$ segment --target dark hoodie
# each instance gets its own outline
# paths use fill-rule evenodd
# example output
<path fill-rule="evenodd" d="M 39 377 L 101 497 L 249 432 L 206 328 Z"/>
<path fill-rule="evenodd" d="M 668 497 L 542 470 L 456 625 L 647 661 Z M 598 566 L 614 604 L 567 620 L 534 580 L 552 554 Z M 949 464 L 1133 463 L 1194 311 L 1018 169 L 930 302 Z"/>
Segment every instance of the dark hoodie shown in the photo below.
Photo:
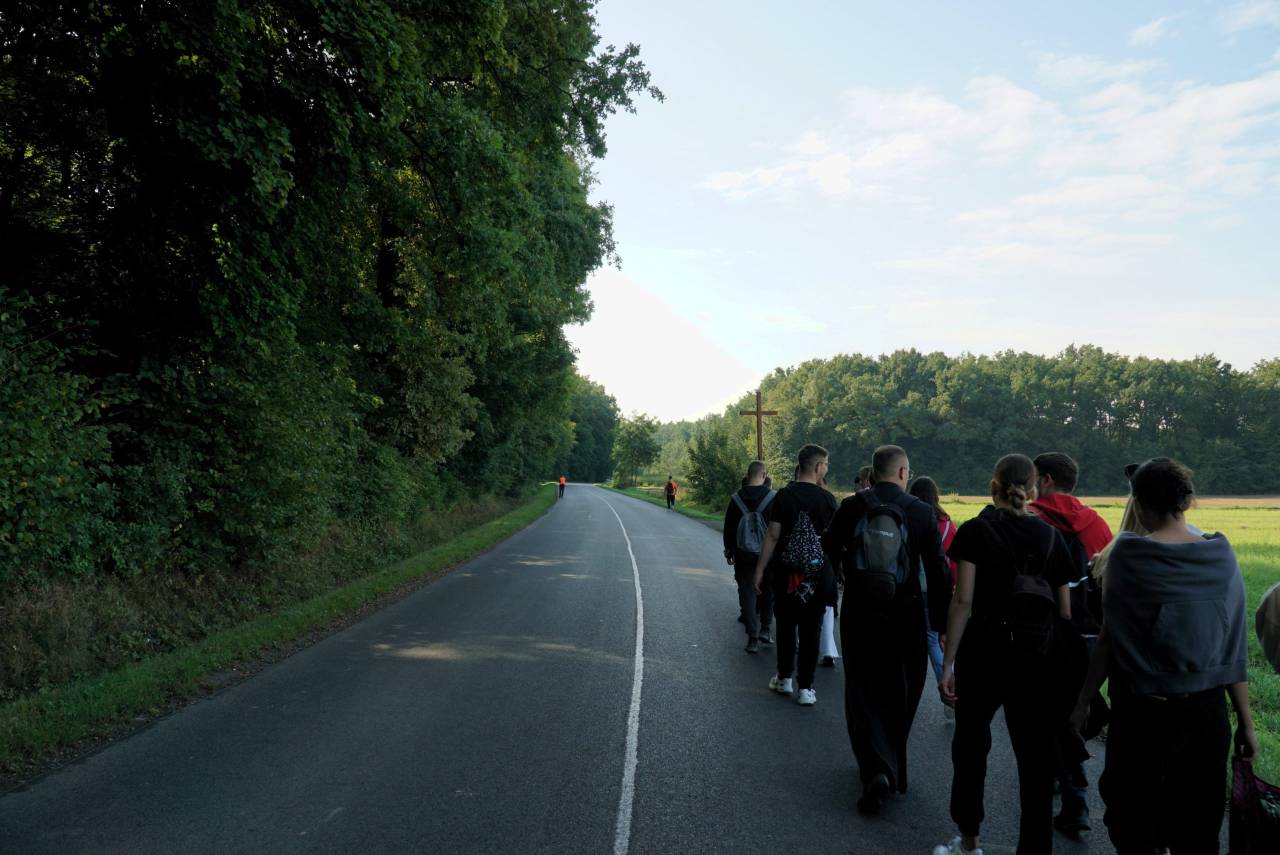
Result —
<path fill-rule="evenodd" d="M 1113 679 L 1121 679 L 1137 694 L 1189 694 L 1246 680 L 1247 652 L 1245 597 L 1241 572 L 1228 540 L 1220 535 L 1188 543 L 1165 543 L 1123 532 L 1113 548 L 1107 565 L 1104 602 L 1105 626 L 1112 648 Z"/>
<path fill-rule="evenodd" d="M 1091 559 L 1110 543 L 1113 537 L 1110 527 L 1096 511 L 1084 505 L 1075 496 L 1064 493 L 1053 493 L 1041 497 L 1031 504 L 1031 508 L 1039 517 L 1053 526 L 1065 535 L 1074 535 L 1085 549 L 1086 559 Z"/>
<path fill-rule="evenodd" d="M 736 551 L 737 531 L 739 523 L 742 517 L 742 513 L 736 502 L 730 498 L 725 514 L 723 532 L 724 553 L 726 557 L 732 556 Z M 759 504 L 770 491 L 770 487 L 762 484 L 757 486 L 743 486 L 737 492 L 749 510 L 755 510 Z M 768 523 L 772 502 L 762 513 Z"/>

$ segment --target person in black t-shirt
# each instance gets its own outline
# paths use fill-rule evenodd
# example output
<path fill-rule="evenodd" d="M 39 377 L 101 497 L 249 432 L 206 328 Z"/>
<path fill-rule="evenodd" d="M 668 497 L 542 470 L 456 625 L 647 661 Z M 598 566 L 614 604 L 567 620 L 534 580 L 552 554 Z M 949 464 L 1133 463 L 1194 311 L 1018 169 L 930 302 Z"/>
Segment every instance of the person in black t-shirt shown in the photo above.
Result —
<path fill-rule="evenodd" d="M 767 585 L 761 593 L 756 592 L 754 580 L 759 551 L 744 551 L 739 541 L 739 527 L 746 513 L 759 513 L 767 525 L 772 509 L 772 503 L 777 494 L 771 488 L 766 463 L 756 460 L 749 465 L 742 487 L 731 497 L 725 512 L 723 527 L 723 544 L 726 561 L 733 567 L 738 590 L 740 610 L 739 620 L 744 624 L 748 638 L 746 653 L 756 653 L 761 643 L 772 644 L 771 626 L 773 615 L 772 589 Z"/>
<path fill-rule="evenodd" d="M 907 792 L 907 741 L 926 680 L 928 641 L 919 570 L 923 563 L 935 620 L 942 624 L 951 592 L 933 507 L 905 492 L 911 473 L 907 453 L 899 446 L 887 445 L 875 450 L 873 466 L 874 487 L 846 498 L 822 538 L 828 553 L 842 570 L 846 585 L 839 626 L 845 659 L 845 713 L 851 747 L 856 758 L 864 791 L 857 804 L 859 812 L 874 815 L 890 792 Z M 852 560 L 860 545 L 855 530 L 871 509 L 883 505 L 895 506 L 903 513 L 908 533 L 906 548 L 908 573 L 890 599 L 881 599 L 859 589 Z"/>
<path fill-rule="evenodd" d="M 835 602 L 838 588 L 831 566 L 822 556 L 818 536 L 824 531 L 836 510 L 836 500 L 832 494 L 820 486 L 829 467 L 828 454 L 822 447 L 809 444 L 799 450 L 797 478 L 778 493 L 771 506 L 770 525 L 756 569 L 754 583 L 757 592 L 762 592 L 766 584 L 773 586 L 776 626 L 777 672 L 768 686 L 779 694 L 791 695 L 795 690 L 798 704 L 809 706 L 817 702 L 813 684 L 817 665 L 821 627 L 826 606 Z M 802 602 L 803 568 L 795 568 L 782 560 L 789 546 L 799 547 L 810 543 L 818 555 L 812 593 Z M 794 686 L 793 673 L 797 675 L 799 687 Z"/>
<path fill-rule="evenodd" d="M 951 814 L 961 834 L 934 851 L 944 853 L 968 852 L 977 847 L 983 811 L 986 759 L 991 743 L 990 721 L 1002 706 L 1019 773 L 1020 821 L 1018 853 L 1047 853 L 1052 850 L 1053 791 L 1057 723 L 1060 715 L 1053 648 L 1045 653 L 1021 647 L 1015 638 L 1023 629 L 1025 594 L 1014 595 L 1016 578 L 1040 576 L 1047 582 L 1059 619 L 1070 620 L 1069 584 L 1077 575 L 1060 532 L 1029 512 L 1028 504 L 1036 497 L 1036 470 L 1031 458 L 1013 453 L 997 462 L 991 482 L 992 503 L 960 527 L 947 554 L 957 563 L 956 587 L 948 617 L 943 676 L 939 688 L 944 702 L 956 706 L 956 725 L 952 748 L 953 770 Z"/>

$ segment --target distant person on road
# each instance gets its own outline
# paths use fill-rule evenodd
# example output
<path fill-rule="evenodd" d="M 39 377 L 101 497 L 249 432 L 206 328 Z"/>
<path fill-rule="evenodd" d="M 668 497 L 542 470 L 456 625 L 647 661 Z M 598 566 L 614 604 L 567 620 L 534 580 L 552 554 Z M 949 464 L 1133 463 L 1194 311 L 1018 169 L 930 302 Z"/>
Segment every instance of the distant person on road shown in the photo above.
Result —
<path fill-rule="evenodd" d="M 561 475 L 558 480 L 558 498 L 563 498 L 565 491 L 567 480 L 565 476 Z"/>
<path fill-rule="evenodd" d="M 956 707 L 956 726 L 952 748 L 953 772 L 950 812 L 961 834 L 935 849 L 935 855 L 974 851 L 978 847 L 980 827 L 984 817 L 984 792 L 993 716 L 1002 707 L 1017 764 L 1020 807 L 1018 853 L 1050 853 L 1053 847 L 1053 784 L 1058 730 L 1056 722 L 1060 688 L 1056 682 L 1055 629 L 1070 616 L 1069 584 L 1075 573 L 1060 532 L 1031 513 L 1028 505 L 1036 498 L 1036 468 L 1030 457 L 1012 453 L 998 460 L 991 479 L 992 503 L 959 528 L 948 554 L 956 563 L 956 587 L 948 617 L 941 693 L 944 701 Z"/>
<path fill-rule="evenodd" d="M 824 535 L 826 550 L 840 568 L 846 585 L 839 623 L 845 658 L 845 711 L 850 743 L 858 765 L 863 790 L 856 807 L 864 814 L 876 814 L 890 792 L 907 792 L 907 742 L 925 682 L 927 655 L 925 605 L 919 577 L 922 563 L 938 622 L 943 619 L 950 592 L 933 508 L 904 491 L 911 477 L 908 455 L 900 446 L 886 445 L 876 449 L 873 459 L 874 485 L 844 500 Z"/>
<path fill-rule="evenodd" d="M 940 541 L 944 556 L 954 538 L 957 528 L 949 515 L 940 505 L 940 494 L 936 482 L 928 476 L 919 476 L 912 483 L 908 491 L 912 495 L 929 505 L 933 510 L 936 518 Z M 940 685 L 942 677 L 943 653 L 940 642 L 940 631 L 934 628 L 928 616 L 928 607 L 925 611 L 929 659 L 935 675 L 936 682 Z M 954 587 L 954 563 L 947 557 L 945 561 L 950 589 Z M 944 715 L 948 718 L 953 718 L 954 714 L 953 708 L 944 704 Z M 927 593 L 927 581 L 921 568 L 922 584 Z"/>
<path fill-rule="evenodd" d="M 755 570 L 768 530 L 771 505 L 777 494 L 770 487 L 767 466 L 757 459 L 749 465 L 743 485 L 731 498 L 724 514 L 723 540 L 725 560 L 733 567 L 737 586 L 741 620 L 747 632 L 746 652 L 754 654 L 759 651 L 759 645 L 772 643 L 773 591 L 767 584 L 758 595 L 755 588 Z"/>
<path fill-rule="evenodd" d="M 769 527 L 755 571 L 754 586 L 757 593 L 762 593 L 765 585 L 773 585 L 777 638 L 777 672 L 770 681 L 769 688 L 783 695 L 795 694 L 798 704 L 810 706 L 816 703 L 816 693 L 813 687 L 819 653 L 820 632 L 825 608 L 836 601 L 837 587 L 834 572 L 824 553 L 819 535 L 826 528 L 837 508 L 834 496 L 820 486 L 829 467 L 828 452 L 820 446 L 809 444 L 799 450 L 796 479 L 779 492 L 773 503 Z"/>
<path fill-rule="evenodd" d="M 1248 762 L 1257 756 L 1258 743 L 1248 701 L 1246 608 L 1243 579 L 1234 551 L 1221 533 L 1205 537 L 1189 529 L 1184 517 L 1195 496 L 1190 470 L 1170 458 L 1154 458 L 1141 465 L 1131 476 L 1131 507 L 1148 536 L 1123 532 L 1116 539 L 1108 552 L 1103 596 L 1103 625 L 1071 723 L 1079 731 L 1088 717 L 1090 701 L 1108 676 L 1111 711 L 1105 766 L 1098 786 L 1106 807 L 1104 821 L 1117 855 L 1154 852 L 1164 844 L 1174 853 L 1216 853 L 1227 793 L 1225 768 L 1232 740 L 1227 704 L 1228 696 L 1237 716 L 1236 755 Z"/>
<path fill-rule="evenodd" d="M 667 510 L 674 510 L 678 488 L 673 476 L 669 475 L 664 488 Z"/>
<path fill-rule="evenodd" d="M 1091 649 L 1100 627 L 1101 614 L 1097 612 L 1098 598 L 1090 596 L 1093 583 L 1091 572 L 1092 560 L 1111 542 L 1113 535 L 1109 525 L 1097 512 L 1083 504 L 1072 494 L 1079 479 L 1079 466 L 1073 458 L 1060 451 L 1039 454 L 1033 461 L 1037 472 L 1037 497 L 1030 507 L 1035 514 L 1058 530 L 1067 546 L 1075 576 L 1071 584 L 1071 620 L 1075 630 L 1083 638 L 1085 646 L 1079 653 L 1080 663 L 1061 676 L 1083 682 L 1085 649 Z M 1075 738 L 1064 720 L 1060 735 L 1058 778 L 1062 809 L 1054 819 L 1054 827 L 1073 838 L 1091 829 L 1087 804 L 1088 780 L 1082 760 L 1073 758 L 1072 745 Z M 1065 713 L 1069 715 L 1071 702 L 1067 700 Z"/>

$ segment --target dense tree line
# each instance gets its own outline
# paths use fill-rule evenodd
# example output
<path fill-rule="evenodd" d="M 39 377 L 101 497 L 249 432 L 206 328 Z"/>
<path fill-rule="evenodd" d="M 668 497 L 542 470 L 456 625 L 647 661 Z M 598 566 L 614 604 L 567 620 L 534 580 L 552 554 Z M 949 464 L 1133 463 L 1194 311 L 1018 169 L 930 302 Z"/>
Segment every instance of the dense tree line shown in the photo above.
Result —
<path fill-rule="evenodd" d="M 615 431 L 612 458 L 614 482 L 620 486 L 632 486 L 640 482 L 640 478 L 656 460 L 661 450 L 658 437 L 658 422 L 650 415 L 634 412 L 631 416 L 620 420 Z"/>
<path fill-rule="evenodd" d="M 619 419 L 619 412 L 615 399 L 600 385 L 576 375 L 572 379 L 572 395 L 570 407 L 570 418 L 573 425 L 573 443 L 570 451 L 558 467 L 558 471 L 576 482 L 599 483 L 609 479 L 613 471 L 612 454 L 616 427 Z"/>
<path fill-rule="evenodd" d="M 945 491 L 983 494 L 994 461 L 1007 452 L 1065 451 L 1083 465 L 1079 491 L 1107 494 L 1124 492 L 1123 465 L 1158 455 L 1171 455 L 1194 467 L 1199 491 L 1219 495 L 1280 493 L 1280 359 L 1266 361 L 1244 372 L 1208 355 L 1186 360 L 1129 358 L 1084 345 L 1050 356 L 1005 352 L 990 356 L 951 356 L 906 350 L 879 357 L 844 355 L 774 371 L 761 385 L 767 407 L 781 412 L 766 422 L 766 457 L 779 484 L 790 476 L 795 450 L 807 441 L 822 444 L 832 452 L 832 480 L 847 487 L 878 444 L 893 442 L 909 448 L 915 471 L 933 476 Z M 746 395 L 722 414 L 694 424 L 688 480 L 709 485 L 713 498 L 734 484 L 754 452 L 754 424 L 736 413 L 753 405 L 755 399 Z M 732 449 L 727 458 L 717 447 Z"/>
<path fill-rule="evenodd" d="M 16 2 L 0 11 L 0 551 L 0 578 L 261 566 L 342 533 L 391 540 L 422 508 L 473 492 L 514 493 L 551 474 L 572 446 L 573 357 L 561 327 L 588 317 L 584 277 L 612 255 L 611 208 L 588 198 L 591 161 L 604 155 L 603 119 L 652 88 L 635 49 L 599 46 L 591 0 L 464 3 L 215 0 L 192 4 L 146 0 L 129 4 Z M 598 468 L 601 436 L 581 445 Z"/>

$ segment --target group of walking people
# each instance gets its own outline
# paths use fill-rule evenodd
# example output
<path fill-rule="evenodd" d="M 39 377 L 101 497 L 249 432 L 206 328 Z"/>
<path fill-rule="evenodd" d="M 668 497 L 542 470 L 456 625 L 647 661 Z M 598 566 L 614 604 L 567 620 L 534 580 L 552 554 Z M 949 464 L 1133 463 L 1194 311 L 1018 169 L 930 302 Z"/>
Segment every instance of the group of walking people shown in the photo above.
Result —
<path fill-rule="evenodd" d="M 1244 586 L 1235 556 L 1225 536 L 1201 534 L 1184 519 L 1195 495 L 1190 470 L 1167 457 L 1126 468 L 1131 494 L 1118 537 L 1102 518 L 1072 495 L 1080 469 L 1067 454 L 1007 455 L 995 463 L 990 482 L 991 502 L 975 517 L 957 526 L 942 508 L 936 483 L 913 472 L 905 449 L 885 444 L 859 473 L 855 492 L 840 502 L 825 487 L 830 460 L 825 448 L 808 444 L 799 451 L 795 478 L 775 492 L 764 462 L 753 461 L 725 513 L 725 557 L 734 569 L 749 654 L 775 641 L 778 666 L 768 688 L 812 707 L 825 618 L 837 613 L 844 658 L 846 723 L 861 782 L 857 811 L 876 815 L 888 799 L 908 792 L 907 742 L 932 662 L 942 703 L 954 719 L 950 812 L 958 830 L 934 854 L 981 853 L 985 779 L 994 715 L 1002 708 L 1017 765 L 1020 807 L 1018 853 L 1050 853 L 1055 829 L 1074 837 L 1090 829 L 1086 741 L 1108 726 L 1106 762 L 1099 784 L 1109 837 L 1118 853 L 1217 853 L 1226 795 L 1226 764 L 1232 741 L 1227 701 L 1236 712 L 1235 753 L 1247 763 L 1258 748 L 1247 697 Z M 1054 788 L 1062 803 L 1055 817 Z"/>

